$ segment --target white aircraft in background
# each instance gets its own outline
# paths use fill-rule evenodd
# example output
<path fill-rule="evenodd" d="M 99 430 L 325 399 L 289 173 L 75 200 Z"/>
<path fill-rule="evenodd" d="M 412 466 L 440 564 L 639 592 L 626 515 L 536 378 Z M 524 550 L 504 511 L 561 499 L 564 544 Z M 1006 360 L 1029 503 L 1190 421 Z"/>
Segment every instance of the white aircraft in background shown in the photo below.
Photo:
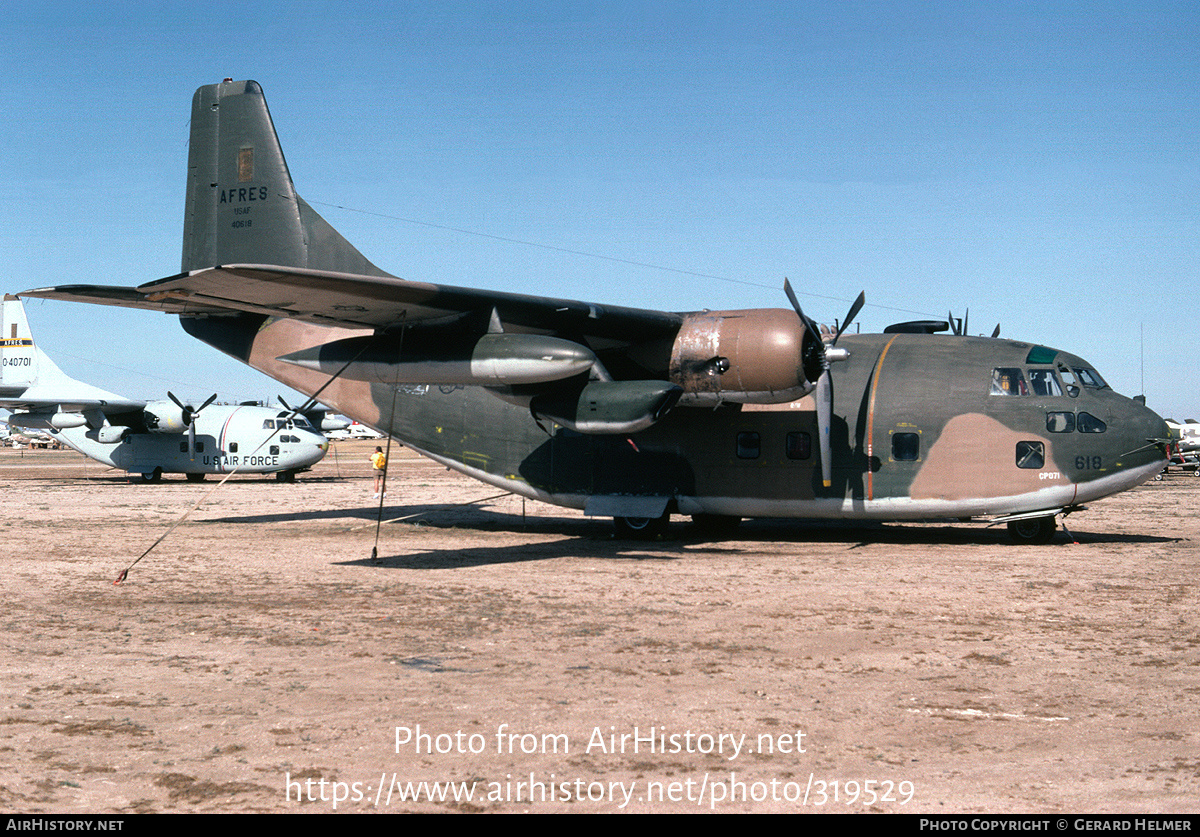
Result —
<path fill-rule="evenodd" d="M 230 406 L 213 404 L 215 394 L 198 407 L 182 402 L 169 392 L 167 401 L 133 401 L 68 377 L 34 344 L 21 301 L 12 295 L 4 295 L 0 331 L 0 406 L 13 411 L 5 420 L 10 427 L 41 431 L 92 459 L 140 475 L 145 482 L 158 482 L 164 473 L 184 473 L 189 481 L 202 481 L 206 474 L 239 473 L 274 473 L 280 481 L 288 481 L 320 460 L 328 450 L 328 441 L 302 416 L 287 410 L 257 406 Z"/>
<path fill-rule="evenodd" d="M 1180 453 L 1187 453 L 1200 451 L 1200 422 L 1195 419 L 1187 419 L 1182 423 L 1169 418 L 1165 420 L 1173 436 L 1178 439 L 1177 445 Z"/>
<path fill-rule="evenodd" d="M 356 421 L 348 421 L 343 423 L 341 427 L 326 431 L 326 435 L 331 439 L 345 440 L 362 439 L 378 439 L 383 438 L 383 434 L 371 428 Z"/>

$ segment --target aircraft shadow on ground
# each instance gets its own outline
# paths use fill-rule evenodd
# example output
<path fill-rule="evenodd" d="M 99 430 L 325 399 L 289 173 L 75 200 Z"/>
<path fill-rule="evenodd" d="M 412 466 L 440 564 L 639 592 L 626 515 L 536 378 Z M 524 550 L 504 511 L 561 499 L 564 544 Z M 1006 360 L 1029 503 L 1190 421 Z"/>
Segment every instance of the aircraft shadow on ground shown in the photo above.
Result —
<path fill-rule="evenodd" d="M 616 540 L 608 518 L 524 516 L 456 505 L 385 506 L 381 521 L 384 540 L 408 526 L 474 531 L 564 535 L 571 539 L 562 543 L 579 543 L 581 548 L 568 554 L 585 554 L 599 543 L 607 541 L 641 550 L 665 551 L 676 545 L 739 543 L 845 543 L 849 549 L 871 544 L 920 545 L 1007 545 L 1011 543 L 1004 525 L 988 527 L 980 523 L 927 524 L 765 519 L 745 521 L 728 536 L 706 532 L 685 521 L 675 521 L 664 538 L 646 542 Z M 347 531 L 358 530 L 380 518 L 378 506 L 351 508 L 315 509 L 197 519 L 200 523 L 245 524 L 357 519 L 364 524 L 346 526 Z M 1049 548 L 1072 545 L 1072 538 L 1080 544 L 1161 544 L 1177 542 L 1179 538 L 1143 533 L 1123 533 L 1098 531 L 1071 525 L 1070 536 L 1060 528 Z M 505 550 L 511 547 L 485 548 Z"/>
<path fill-rule="evenodd" d="M 684 523 L 674 524 L 664 538 L 643 542 L 617 539 L 605 520 L 527 518 L 478 510 L 467 516 L 459 511 L 459 519 L 452 521 L 425 520 L 420 527 L 474 531 L 499 531 L 562 535 L 566 537 L 549 542 L 425 550 L 404 554 L 395 553 L 397 541 L 409 540 L 413 531 L 407 527 L 388 526 L 381 529 L 380 557 L 349 560 L 341 564 L 406 569 L 455 569 L 479 566 L 578 557 L 631 561 L 664 561 L 720 555 L 738 555 L 757 551 L 756 544 L 844 544 L 847 551 L 881 543 L 899 546 L 1011 546 L 1005 527 L 986 528 L 979 525 L 850 524 L 844 521 L 747 521 L 732 536 L 713 536 Z M 1096 532 L 1072 528 L 1073 540 L 1061 531 L 1045 549 L 1069 548 L 1074 543 L 1139 545 L 1173 543 L 1180 539 L 1152 535 Z"/>

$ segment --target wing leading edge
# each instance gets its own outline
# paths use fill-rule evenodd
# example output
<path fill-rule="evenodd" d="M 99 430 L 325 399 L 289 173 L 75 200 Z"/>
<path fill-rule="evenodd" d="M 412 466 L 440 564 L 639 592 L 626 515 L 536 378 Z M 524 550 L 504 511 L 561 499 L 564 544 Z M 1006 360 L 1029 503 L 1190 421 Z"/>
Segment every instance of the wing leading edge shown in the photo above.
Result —
<path fill-rule="evenodd" d="M 632 344 L 675 335 L 683 321 L 682 314 L 409 281 L 395 278 L 263 265 L 230 265 L 188 272 L 131 288 L 89 285 L 67 285 L 24 291 L 21 296 L 85 302 L 147 309 L 185 315 L 243 312 L 298 319 L 325 325 L 380 329 L 402 323 L 450 321 L 466 314 L 495 312 L 504 326 L 537 333 L 568 333 L 607 344 Z"/>

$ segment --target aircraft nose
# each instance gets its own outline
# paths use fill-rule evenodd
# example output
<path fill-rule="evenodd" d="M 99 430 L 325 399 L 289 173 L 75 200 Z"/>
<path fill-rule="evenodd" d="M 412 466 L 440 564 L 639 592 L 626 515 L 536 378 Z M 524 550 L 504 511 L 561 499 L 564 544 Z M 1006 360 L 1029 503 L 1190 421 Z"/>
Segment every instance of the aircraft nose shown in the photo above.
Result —
<path fill-rule="evenodd" d="M 1130 401 L 1129 405 L 1131 413 L 1129 422 L 1131 442 L 1137 442 L 1139 446 L 1145 445 L 1150 454 L 1149 459 L 1158 458 L 1166 458 L 1165 447 L 1170 435 L 1169 429 L 1164 419 L 1155 412 L 1139 402 Z M 1161 442 L 1155 449 L 1154 442 Z"/>

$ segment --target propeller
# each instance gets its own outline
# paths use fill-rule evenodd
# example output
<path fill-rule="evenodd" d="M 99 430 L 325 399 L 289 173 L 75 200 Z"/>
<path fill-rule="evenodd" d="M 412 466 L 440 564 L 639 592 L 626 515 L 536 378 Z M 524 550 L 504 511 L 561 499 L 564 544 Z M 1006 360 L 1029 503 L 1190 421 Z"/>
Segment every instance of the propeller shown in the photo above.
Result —
<path fill-rule="evenodd" d="M 839 360 L 847 357 L 845 352 L 833 352 L 839 337 L 846 331 L 865 303 L 865 292 L 860 292 L 850 308 L 841 326 L 822 354 L 822 370 L 816 382 L 815 393 L 817 407 L 818 433 L 823 485 L 830 488 L 832 481 L 832 459 L 830 432 L 834 396 L 832 379 L 829 371 L 831 360 Z M 787 279 L 785 279 L 784 290 L 799 318 L 813 334 L 819 336 L 819 331 L 815 323 L 804 314 L 797 298 Z"/>
<path fill-rule="evenodd" d="M 188 426 L 188 447 L 190 459 L 194 461 L 195 457 L 195 420 L 200 412 L 215 401 L 217 397 L 217 393 L 212 394 L 199 408 L 194 408 L 181 402 L 174 394 L 168 390 L 167 394 L 170 400 L 180 408 L 183 420 Z"/>

